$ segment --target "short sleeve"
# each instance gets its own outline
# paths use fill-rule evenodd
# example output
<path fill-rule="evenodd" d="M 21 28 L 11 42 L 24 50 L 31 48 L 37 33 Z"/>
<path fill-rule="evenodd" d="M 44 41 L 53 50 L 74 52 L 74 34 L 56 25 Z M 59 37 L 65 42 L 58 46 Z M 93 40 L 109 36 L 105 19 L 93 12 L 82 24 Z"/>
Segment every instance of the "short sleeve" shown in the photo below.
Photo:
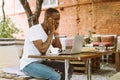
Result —
<path fill-rule="evenodd" d="M 33 27 L 29 30 L 28 37 L 30 41 L 34 41 L 40 39 L 42 39 L 42 41 L 45 36 L 45 34 L 43 33 L 45 33 L 42 28 L 42 26 L 38 25 L 37 25 Z"/>

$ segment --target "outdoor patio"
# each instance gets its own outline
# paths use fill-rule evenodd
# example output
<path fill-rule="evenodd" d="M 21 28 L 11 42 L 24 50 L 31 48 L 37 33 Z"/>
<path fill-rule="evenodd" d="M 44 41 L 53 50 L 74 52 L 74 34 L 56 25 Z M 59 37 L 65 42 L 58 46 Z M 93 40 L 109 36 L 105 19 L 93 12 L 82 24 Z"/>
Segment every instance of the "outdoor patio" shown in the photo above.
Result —
<path fill-rule="evenodd" d="M 60 15 L 60 20 L 59 28 L 57 28 L 57 31 L 62 38 L 61 40 L 60 38 L 62 45 L 62 50 L 66 50 L 68 48 L 72 48 L 72 44 L 74 36 L 79 34 L 80 35 L 84 35 L 84 42 L 83 46 L 86 47 L 91 47 L 95 49 L 93 50 L 100 51 L 109 50 L 113 50 L 118 54 L 112 55 L 112 53 L 111 53 L 107 55 L 103 56 L 99 60 L 95 60 L 93 61 L 98 61 L 100 65 L 100 69 L 96 69 L 92 66 L 91 68 L 96 70 L 97 71 L 92 72 L 92 79 L 90 80 L 110 80 L 110 77 L 114 75 L 115 73 L 120 72 L 120 53 L 119 55 L 120 47 L 120 17 L 120 0 L 0 0 L 0 30 L 0 80 L 38 80 L 40 79 L 35 79 L 28 76 L 22 76 L 18 75 L 20 71 L 19 72 L 20 59 L 23 53 L 23 47 L 25 38 L 30 27 L 36 24 L 41 24 L 44 20 L 44 14 L 47 9 L 51 7 L 54 8 L 59 11 Z M 77 61 L 77 60 L 72 62 L 73 66 L 76 62 L 75 67 L 77 63 L 77 67 L 78 68 L 74 68 L 74 72 L 76 70 L 84 70 L 84 72 L 82 73 L 74 73 L 71 79 L 69 80 L 87 80 L 87 76 L 86 71 L 88 70 L 89 72 L 89 67 L 84 60 L 81 59 Z M 5 72 L 4 73 L 3 68 L 8 68 L 15 67 L 15 69 L 17 65 L 17 68 L 18 72 L 13 70 L 12 73 Z M 98 66 L 98 62 L 95 62 L 97 67 Z M 58 34 L 55 38 L 59 37 Z M 79 61 L 81 60 L 83 61 L 82 63 Z M 101 63 L 103 62 L 101 61 L 106 62 L 106 63 Z M 111 78 L 113 79 L 111 80 L 117 80 L 115 79 Z M 12 29 L 9 28 L 12 26 Z M 12 43 L 11 39 L 13 39 Z M 92 63 L 92 59 L 90 62 Z M 109 63 L 111 62 L 115 62 L 113 63 Z M 82 69 L 80 65 L 82 65 Z M 44 27 L 43 24 L 42 27 Z M 53 22 L 54 24 L 54 19 Z M 10 32 L 15 32 L 13 33 Z"/>
<path fill-rule="evenodd" d="M 104 64 L 103 68 L 102 66 L 101 69 L 96 71 L 93 73 L 92 74 L 92 80 L 110 80 L 108 79 L 116 73 L 115 69 L 115 65 L 111 64 L 106 64 L 108 65 Z M 12 74 L 4 74 L 6 73 L 2 74 L 2 72 L 0 72 L 0 78 L 1 76 L 0 80 L 40 80 L 38 79 L 32 79 L 34 78 L 28 79 L 27 77 L 27 79 L 21 76 L 19 76 L 14 74 L 10 75 Z M 73 74 L 72 79 L 70 80 L 87 80 L 87 78 L 86 74 Z M 13 78 L 11 79 L 7 79 L 8 76 L 10 78 L 10 76 L 13 76 Z M 3 76 L 4 78 L 2 78 Z M 5 77 L 6 77 L 6 78 L 5 78 Z"/>

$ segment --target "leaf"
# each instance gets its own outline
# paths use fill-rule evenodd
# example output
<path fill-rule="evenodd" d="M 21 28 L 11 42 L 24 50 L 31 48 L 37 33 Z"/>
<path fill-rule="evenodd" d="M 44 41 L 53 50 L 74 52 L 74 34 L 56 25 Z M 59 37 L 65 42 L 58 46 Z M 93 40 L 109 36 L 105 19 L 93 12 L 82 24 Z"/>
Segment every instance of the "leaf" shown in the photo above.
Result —
<path fill-rule="evenodd" d="M 13 36 L 14 38 L 13 33 L 16 34 L 20 31 L 19 30 L 11 20 L 10 18 L 6 17 L 5 21 L 4 23 L 2 19 L 0 22 L 0 38 L 13 38 Z"/>

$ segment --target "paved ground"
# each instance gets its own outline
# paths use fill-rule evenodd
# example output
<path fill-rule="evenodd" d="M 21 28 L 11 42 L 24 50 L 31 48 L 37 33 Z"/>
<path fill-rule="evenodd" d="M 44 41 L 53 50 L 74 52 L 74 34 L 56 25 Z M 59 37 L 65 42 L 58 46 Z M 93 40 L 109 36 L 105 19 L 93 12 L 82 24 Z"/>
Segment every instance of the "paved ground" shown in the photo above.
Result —
<path fill-rule="evenodd" d="M 105 65 L 101 67 L 101 69 L 93 73 L 92 74 L 92 80 L 110 80 L 108 79 L 116 73 L 115 68 L 115 66 L 110 64 L 109 65 Z M 75 74 L 73 75 L 71 80 L 87 80 L 87 76 L 84 74 Z M 8 79 L 0 78 L 0 80 L 25 80 L 27 79 L 23 79 L 22 77 L 22 79 L 18 78 L 20 79 Z M 35 79 L 28 79 L 31 80 L 37 80 Z"/>

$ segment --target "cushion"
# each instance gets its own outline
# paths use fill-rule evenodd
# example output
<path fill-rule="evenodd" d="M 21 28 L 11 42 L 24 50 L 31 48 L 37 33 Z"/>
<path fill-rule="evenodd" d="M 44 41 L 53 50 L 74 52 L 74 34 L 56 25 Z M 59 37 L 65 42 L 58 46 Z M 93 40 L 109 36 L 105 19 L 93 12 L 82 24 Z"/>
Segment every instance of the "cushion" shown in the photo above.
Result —
<path fill-rule="evenodd" d="M 99 46 L 100 44 L 100 42 L 93 42 L 93 46 Z"/>
<path fill-rule="evenodd" d="M 113 43 L 111 42 L 93 42 L 93 46 L 97 46 L 104 45 L 107 47 L 108 46 L 113 46 Z"/>
<path fill-rule="evenodd" d="M 100 45 L 103 44 L 101 45 L 109 46 L 113 46 L 113 43 L 111 42 L 101 42 Z"/>
<path fill-rule="evenodd" d="M 112 42 L 113 44 L 114 40 L 114 36 L 106 36 L 104 37 L 105 36 L 101 37 L 101 42 Z"/>

